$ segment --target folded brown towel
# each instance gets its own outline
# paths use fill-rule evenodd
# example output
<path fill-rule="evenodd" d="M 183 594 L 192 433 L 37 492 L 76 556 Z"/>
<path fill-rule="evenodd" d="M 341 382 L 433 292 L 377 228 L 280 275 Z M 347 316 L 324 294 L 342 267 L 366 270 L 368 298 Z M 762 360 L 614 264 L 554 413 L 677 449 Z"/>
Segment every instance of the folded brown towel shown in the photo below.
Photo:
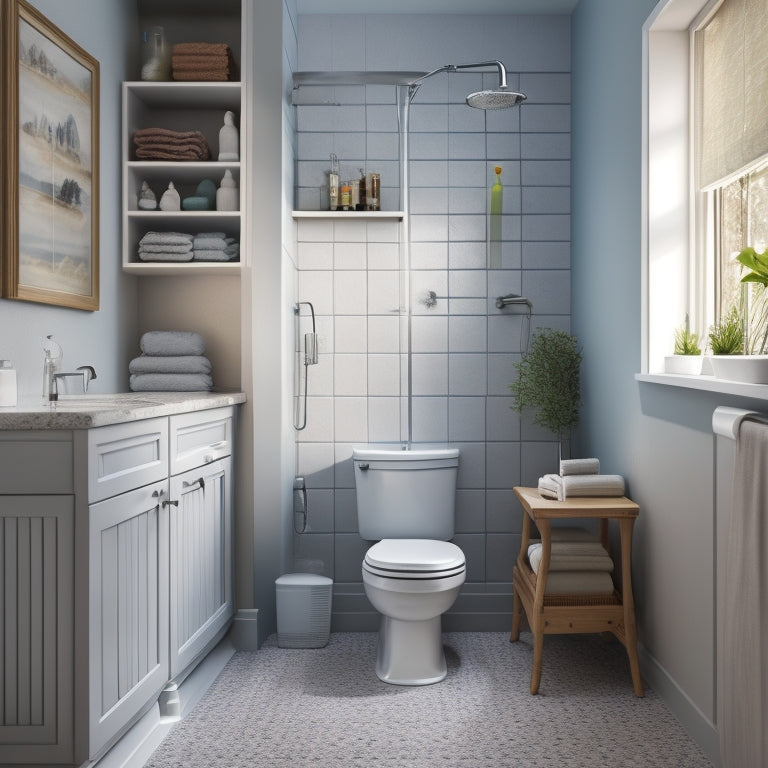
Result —
<path fill-rule="evenodd" d="M 230 57 L 225 55 L 180 55 L 172 57 L 172 68 L 181 70 L 217 68 L 228 67 L 230 63 Z"/>
<path fill-rule="evenodd" d="M 183 71 L 173 70 L 173 79 L 177 81 L 228 81 L 230 73 L 228 68 L 224 69 L 219 69 L 203 71 Z"/>
<path fill-rule="evenodd" d="M 173 46 L 171 55 L 186 54 L 198 55 L 203 54 L 222 54 L 227 55 L 231 52 L 228 44 L 224 43 L 190 42 L 178 43 Z"/>
<path fill-rule="evenodd" d="M 135 131 L 134 138 L 137 159 L 150 160 L 154 159 L 161 160 L 197 160 L 202 161 L 210 159 L 211 155 L 210 148 L 204 135 L 198 131 L 179 132 L 161 128 L 151 127 Z"/>
<path fill-rule="evenodd" d="M 209 159 L 210 156 L 202 156 L 199 151 L 193 149 L 187 150 L 166 151 L 156 146 L 151 148 L 137 148 L 135 153 L 138 160 L 157 160 L 180 161 L 203 161 Z"/>

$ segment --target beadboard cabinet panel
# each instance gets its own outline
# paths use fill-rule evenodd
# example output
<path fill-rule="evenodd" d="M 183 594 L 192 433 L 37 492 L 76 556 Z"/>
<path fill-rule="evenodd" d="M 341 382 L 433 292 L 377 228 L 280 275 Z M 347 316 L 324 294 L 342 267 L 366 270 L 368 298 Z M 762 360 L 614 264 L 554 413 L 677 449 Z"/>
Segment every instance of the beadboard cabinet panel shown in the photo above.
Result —
<path fill-rule="evenodd" d="M 74 497 L 70 495 L 5 495 L 0 498 L 0 661 L 0 763 L 17 765 L 72 762 L 74 749 L 72 696 L 74 657 Z"/>

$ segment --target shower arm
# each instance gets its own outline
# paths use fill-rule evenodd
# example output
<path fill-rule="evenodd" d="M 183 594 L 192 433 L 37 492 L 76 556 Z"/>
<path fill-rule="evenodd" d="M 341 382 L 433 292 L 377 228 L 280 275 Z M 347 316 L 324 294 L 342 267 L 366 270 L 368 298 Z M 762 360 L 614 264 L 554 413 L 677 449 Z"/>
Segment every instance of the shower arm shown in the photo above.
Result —
<path fill-rule="evenodd" d="M 466 69 L 488 67 L 494 66 L 498 69 L 499 77 L 499 90 L 506 90 L 508 86 L 505 66 L 498 60 L 492 60 L 490 61 L 458 65 L 452 64 L 442 66 L 419 77 L 412 81 L 408 84 L 409 94 L 412 97 L 418 89 L 422 82 L 432 76 L 444 72 L 455 72 L 461 69 Z"/>

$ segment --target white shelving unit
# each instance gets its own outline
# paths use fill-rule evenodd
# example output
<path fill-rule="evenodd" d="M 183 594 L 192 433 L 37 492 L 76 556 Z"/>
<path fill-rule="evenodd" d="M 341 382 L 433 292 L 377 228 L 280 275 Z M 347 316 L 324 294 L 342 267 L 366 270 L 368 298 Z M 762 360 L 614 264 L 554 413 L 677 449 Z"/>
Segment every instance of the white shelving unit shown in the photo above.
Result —
<path fill-rule="evenodd" d="M 238 274 L 240 269 L 239 262 L 143 262 L 138 257 L 138 242 L 147 231 L 174 231 L 194 234 L 212 231 L 223 232 L 240 242 L 241 254 L 244 248 L 242 240 L 245 230 L 242 220 L 244 205 L 243 185 L 240 180 L 243 161 L 242 87 L 240 82 L 142 82 L 123 82 L 123 224 L 122 265 L 125 272 L 148 275 L 207 274 Z M 233 162 L 191 162 L 141 161 L 135 159 L 133 135 L 138 128 L 160 127 L 178 131 L 200 130 L 208 140 L 212 158 L 218 157 L 218 138 L 224 115 L 229 109 L 239 118 L 240 160 Z M 218 186 L 226 170 L 230 170 L 240 192 L 239 211 L 145 211 L 138 208 L 138 196 L 143 181 L 147 181 L 159 201 L 169 182 L 173 182 L 182 199 L 193 194 L 201 181 L 208 178 Z"/>

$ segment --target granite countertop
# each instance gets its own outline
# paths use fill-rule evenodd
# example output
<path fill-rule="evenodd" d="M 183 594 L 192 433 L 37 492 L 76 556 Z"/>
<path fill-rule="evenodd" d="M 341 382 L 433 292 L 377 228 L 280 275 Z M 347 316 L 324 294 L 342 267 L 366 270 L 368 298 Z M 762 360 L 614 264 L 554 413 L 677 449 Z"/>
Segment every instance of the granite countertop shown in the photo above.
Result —
<path fill-rule="evenodd" d="M 62 395 L 58 401 L 47 403 L 42 400 L 21 401 L 16 407 L 0 407 L 0 430 L 57 430 L 84 429 L 113 424 L 239 404 L 245 402 L 245 393 L 233 391 L 229 392 L 135 392 L 110 394 Z"/>

